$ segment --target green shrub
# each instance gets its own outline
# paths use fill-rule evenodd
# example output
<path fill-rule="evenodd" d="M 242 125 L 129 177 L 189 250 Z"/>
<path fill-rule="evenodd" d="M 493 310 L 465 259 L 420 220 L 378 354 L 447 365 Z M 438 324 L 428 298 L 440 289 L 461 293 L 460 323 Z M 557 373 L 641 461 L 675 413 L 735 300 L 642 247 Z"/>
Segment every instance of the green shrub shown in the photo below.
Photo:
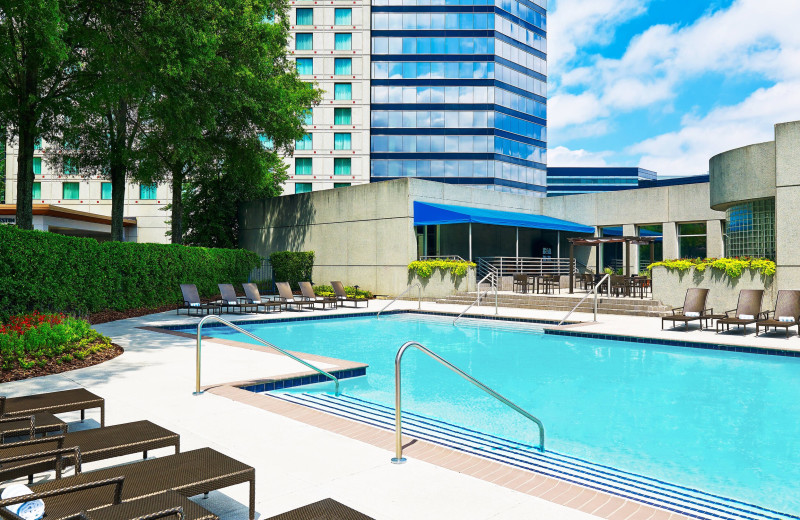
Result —
<path fill-rule="evenodd" d="M 311 281 L 312 273 L 314 262 L 314 251 L 305 252 L 279 251 L 270 254 L 270 262 L 272 266 L 274 280 L 278 282 L 288 281 L 293 290 L 299 290 L 299 281 Z"/>
<path fill-rule="evenodd" d="M 365 298 L 369 299 L 373 298 L 373 294 L 369 291 L 360 289 L 356 290 L 355 287 L 349 286 L 344 286 L 345 292 L 349 297 Z M 315 285 L 313 288 L 316 296 L 334 297 L 335 293 L 332 286 L 328 285 Z"/>
<path fill-rule="evenodd" d="M 70 237 L 47 232 L 21 230 L 13 226 L 0 226 L 0 319 L 33 310 L 82 314 L 108 309 L 117 310 L 173 304 L 181 299 L 180 283 L 194 283 L 202 296 L 218 295 L 217 284 L 246 282 L 249 272 L 260 264 L 260 258 L 250 251 L 191 247 L 179 245 L 120 242 L 98 242 L 94 239 Z"/>
<path fill-rule="evenodd" d="M 449 260 L 428 260 L 426 261 L 417 261 L 411 262 L 408 266 L 408 270 L 416 273 L 421 278 L 429 278 L 435 269 L 440 269 L 443 271 L 450 270 L 451 276 L 458 277 L 463 277 L 467 272 L 468 268 L 476 267 L 475 263 L 467 261 Z"/>
<path fill-rule="evenodd" d="M 725 273 L 730 278 L 739 278 L 742 274 L 744 270 L 755 270 L 759 272 L 764 276 L 773 276 L 776 271 L 776 265 L 774 261 L 764 258 L 738 257 L 733 258 L 677 259 L 656 262 L 648 266 L 648 271 L 654 267 L 661 266 L 665 267 L 669 270 L 686 271 L 693 268 L 700 272 L 704 272 L 706 268 L 710 267 L 715 270 Z"/>

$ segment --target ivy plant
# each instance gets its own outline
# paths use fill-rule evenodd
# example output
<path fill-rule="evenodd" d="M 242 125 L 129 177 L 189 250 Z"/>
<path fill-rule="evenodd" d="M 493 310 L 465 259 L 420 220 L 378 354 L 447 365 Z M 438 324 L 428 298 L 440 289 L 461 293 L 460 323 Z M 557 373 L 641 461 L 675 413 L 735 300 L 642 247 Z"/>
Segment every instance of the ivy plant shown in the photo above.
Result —
<path fill-rule="evenodd" d="M 704 272 L 709 267 L 715 270 L 723 272 L 729 277 L 734 279 L 740 277 L 745 270 L 755 270 L 765 276 L 773 276 L 776 271 L 776 265 L 774 261 L 764 258 L 738 257 L 732 258 L 717 258 L 675 259 L 656 262 L 648 266 L 648 270 L 652 270 L 653 267 L 662 266 L 671 271 L 686 271 L 693 268 L 700 272 Z"/>
<path fill-rule="evenodd" d="M 425 279 L 429 278 L 435 269 L 439 269 L 443 271 L 450 271 L 451 276 L 462 277 L 466 275 L 468 269 L 476 267 L 474 262 L 454 260 L 427 260 L 423 261 L 417 261 L 411 262 L 408 266 L 408 271 L 416 273 L 417 276 Z"/>

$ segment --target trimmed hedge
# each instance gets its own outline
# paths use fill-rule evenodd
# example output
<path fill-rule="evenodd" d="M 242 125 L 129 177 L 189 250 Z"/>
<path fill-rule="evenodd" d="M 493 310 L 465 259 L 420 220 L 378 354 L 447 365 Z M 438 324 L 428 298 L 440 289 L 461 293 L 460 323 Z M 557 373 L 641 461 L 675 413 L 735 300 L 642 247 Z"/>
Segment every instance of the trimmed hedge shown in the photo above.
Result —
<path fill-rule="evenodd" d="M 304 252 L 280 251 L 269 254 L 270 261 L 272 268 L 274 281 L 279 282 L 289 281 L 292 290 L 299 290 L 299 281 L 311 281 L 314 262 L 314 251 Z"/>
<path fill-rule="evenodd" d="M 83 314 L 107 309 L 120 310 L 177 303 L 181 298 L 180 283 L 195 283 L 201 296 L 212 296 L 219 293 L 217 284 L 246 282 L 250 271 L 261 263 L 256 253 L 243 250 L 215 249 L 177 245 L 122 242 L 98 242 L 94 239 L 70 237 L 47 232 L 21 230 L 13 226 L 0 226 L 0 320 L 34 310 Z"/>

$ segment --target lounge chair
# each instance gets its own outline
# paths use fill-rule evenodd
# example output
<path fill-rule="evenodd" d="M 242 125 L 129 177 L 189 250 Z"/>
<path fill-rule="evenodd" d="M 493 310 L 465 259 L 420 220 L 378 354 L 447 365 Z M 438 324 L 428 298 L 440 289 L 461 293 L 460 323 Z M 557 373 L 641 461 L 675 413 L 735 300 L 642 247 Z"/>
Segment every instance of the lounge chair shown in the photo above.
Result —
<path fill-rule="evenodd" d="M 209 448 L 200 449 L 119 466 L 82 473 L 76 466 L 76 475 L 29 485 L 34 494 L 43 493 L 48 520 L 54 520 L 76 515 L 82 511 L 91 511 L 111 504 L 109 498 L 117 495 L 116 503 L 130 501 L 172 491 L 188 497 L 243 483 L 250 483 L 249 506 L 249 520 L 255 520 L 255 469 L 249 466 Z M 85 484 L 89 488 L 76 493 L 68 499 L 54 498 L 48 499 L 45 492 L 57 491 Z M 16 503 L 28 497 L 20 497 L 11 501 L 0 501 L 0 506 Z M 117 484 L 118 494 L 99 488 Z"/>
<path fill-rule="evenodd" d="M 771 326 L 776 330 L 780 327 L 784 328 L 786 337 L 789 338 L 789 329 L 793 326 L 797 326 L 799 336 L 800 334 L 800 291 L 796 290 L 779 290 L 777 297 L 775 310 L 766 312 L 765 318 L 756 323 L 756 335 L 759 336 L 759 330 L 762 326 L 767 333 Z M 772 314 L 772 318 L 768 317 Z"/>
<path fill-rule="evenodd" d="M 105 411 L 104 406 L 104 399 L 82 388 L 10 398 L 0 395 L 0 418 L 25 417 L 42 412 L 48 412 L 52 414 L 64 413 L 81 410 L 81 423 L 85 418 L 85 409 L 100 408 L 101 417 L 100 424 L 104 426 Z"/>
<path fill-rule="evenodd" d="M 277 301 L 267 300 L 260 295 L 260 291 L 255 283 L 243 283 L 242 286 L 245 293 L 245 301 L 249 304 L 253 304 L 257 305 L 256 312 L 262 312 L 257 309 L 263 307 L 264 311 L 266 312 L 276 307 L 279 312 L 284 303 Z"/>
<path fill-rule="evenodd" d="M 293 306 L 300 308 L 309 306 L 313 309 L 315 305 L 315 302 L 295 298 L 288 282 L 277 282 L 276 286 L 279 292 L 279 301 L 283 303 L 286 307 Z"/>
<path fill-rule="evenodd" d="M 354 307 L 358 307 L 358 302 L 365 302 L 368 308 L 368 299 L 364 298 L 353 297 L 349 297 L 346 293 L 345 289 L 341 281 L 332 281 L 331 284 L 334 290 L 335 296 L 339 303 L 339 304 L 343 304 L 343 302 L 354 302 Z"/>
<path fill-rule="evenodd" d="M 325 519 L 338 520 L 374 520 L 374 519 L 330 498 L 329 498 L 271 517 L 265 520 L 321 520 Z"/>
<path fill-rule="evenodd" d="M 748 324 L 753 324 L 765 318 L 766 313 L 762 313 L 761 308 L 764 290 L 752 290 L 742 289 L 739 294 L 737 308 L 725 312 L 725 317 L 717 320 L 716 327 L 717 333 L 722 332 L 723 328 L 729 331 L 732 324 L 742 328 L 742 335 L 746 334 Z"/>
<path fill-rule="evenodd" d="M 312 301 L 316 304 L 320 304 L 324 310 L 328 306 L 335 308 L 339 301 L 335 298 L 318 296 L 316 295 L 310 282 L 303 281 L 299 283 L 302 296 L 306 301 Z"/>
<path fill-rule="evenodd" d="M 32 439 L 38 434 L 46 434 L 52 432 L 59 431 L 63 434 L 67 433 L 68 427 L 66 423 L 48 412 L 41 412 L 25 417 L 25 416 L 0 419 L 0 444 L 7 438 L 23 436 L 27 436 Z"/>
<path fill-rule="evenodd" d="M 240 301 L 240 299 L 237 295 L 232 284 L 217 284 L 222 298 L 217 303 L 221 309 L 225 309 L 225 312 L 237 312 L 239 313 L 256 312 L 260 305 L 256 303 L 247 303 L 244 301 Z M 246 300 L 246 298 L 242 298 L 242 300 Z"/>
<path fill-rule="evenodd" d="M 532 290 L 533 285 L 530 280 L 528 274 L 518 273 L 512 273 L 512 291 L 515 292 L 527 293 L 529 286 Z"/>
<path fill-rule="evenodd" d="M 34 474 L 55 470 L 59 478 L 62 467 L 53 464 L 53 458 L 32 458 L 43 452 L 54 450 L 69 450 L 79 447 L 81 462 L 92 462 L 141 452 L 146 459 L 148 450 L 170 447 L 174 447 L 176 453 L 180 452 L 180 439 L 179 435 L 148 421 L 139 421 L 130 423 L 79 431 L 62 435 L 51 436 L 4 444 L 0 444 L 0 481 L 14 479 L 28 474 L 30 482 Z M 65 455 L 62 461 L 71 466 L 76 464 L 74 455 Z"/>
<path fill-rule="evenodd" d="M 211 314 L 209 313 L 219 314 L 220 310 L 219 306 L 214 303 L 203 304 L 201 300 L 195 284 L 181 284 L 181 290 L 183 298 L 182 302 L 176 310 L 176 314 L 180 314 L 180 310 L 187 310 L 187 315 L 191 315 L 193 311 L 196 315 Z"/>
<path fill-rule="evenodd" d="M 701 329 L 703 320 L 707 324 L 709 319 L 713 319 L 713 309 L 705 307 L 709 289 L 699 288 L 691 288 L 686 291 L 684 306 L 672 309 L 672 315 L 662 317 L 662 329 L 663 331 L 665 321 L 671 321 L 675 327 L 675 322 L 683 322 L 685 326 L 687 332 L 689 328 L 689 322 L 697 320 L 701 322 Z"/>
<path fill-rule="evenodd" d="M 122 501 L 125 479 L 121 475 L 104 481 L 58 487 L 45 491 L 36 491 L 30 494 L 0 501 L 0 505 L 3 509 L 2 516 L 16 520 L 23 519 L 5 508 L 19 503 L 36 500 L 44 500 L 45 512 L 47 520 L 107 520 L 144 519 L 152 520 L 179 514 L 182 520 L 218 520 L 217 516 L 211 513 L 179 493 L 174 491 L 167 491 L 136 499 Z M 87 496 L 93 504 L 100 504 L 93 507 L 81 507 Z M 66 480 L 57 480 L 58 484 Z"/>

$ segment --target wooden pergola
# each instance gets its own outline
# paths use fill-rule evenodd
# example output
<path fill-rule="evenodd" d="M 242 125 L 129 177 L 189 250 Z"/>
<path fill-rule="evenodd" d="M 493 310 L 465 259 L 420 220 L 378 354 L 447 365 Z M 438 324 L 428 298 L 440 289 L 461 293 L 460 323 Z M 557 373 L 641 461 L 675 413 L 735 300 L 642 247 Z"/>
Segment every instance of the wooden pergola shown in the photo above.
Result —
<path fill-rule="evenodd" d="M 570 245 L 570 284 L 569 293 L 574 294 L 574 268 L 575 264 L 574 253 L 574 246 L 591 246 L 595 247 L 596 263 L 597 269 L 600 270 L 600 245 L 607 243 L 625 243 L 625 255 L 626 259 L 625 272 L 626 277 L 630 275 L 630 245 L 645 245 L 652 244 L 660 237 L 652 236 L 621 236 L 619 237 L 582 237 L 568 238 Z M 650 247 L 650 263 L 654 262 L 654 248 Z"/>

